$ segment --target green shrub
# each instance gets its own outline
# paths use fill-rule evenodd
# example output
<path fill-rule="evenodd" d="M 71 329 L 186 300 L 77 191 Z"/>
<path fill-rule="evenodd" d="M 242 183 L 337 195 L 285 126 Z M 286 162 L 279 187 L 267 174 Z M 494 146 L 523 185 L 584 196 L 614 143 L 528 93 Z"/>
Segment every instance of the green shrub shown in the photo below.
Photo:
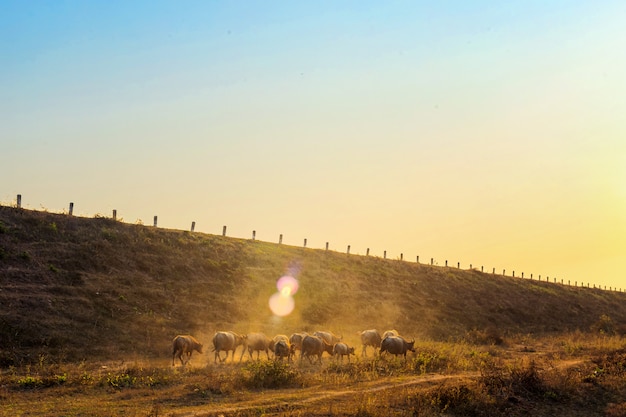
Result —
<path fill-rule="evenodd" d="M 249 363 L 244 367 L 242 377 L 242 382 L 245 387 L 258 389 L 261 388 L 278 388 L 302 386 L 302 378 L 300 373 L 288 364 L 278 361 L 255 361 Z"/>

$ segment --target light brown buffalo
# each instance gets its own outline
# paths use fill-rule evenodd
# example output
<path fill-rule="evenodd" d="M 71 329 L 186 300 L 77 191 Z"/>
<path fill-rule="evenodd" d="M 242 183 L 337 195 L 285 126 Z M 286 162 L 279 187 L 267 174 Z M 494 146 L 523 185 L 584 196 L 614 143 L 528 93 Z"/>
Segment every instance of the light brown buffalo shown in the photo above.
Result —
<path fill-rule="evenodd" d="M 299 333 L 294 333 L 289 337 L 289 341 L 292 346 L 292 349 L 297 350 L 301 350 L 303 338 L 308 335 L 306 332 L 301 332 Z"/>
<path fill-rule="evenodd" d="M 343 357 L 346 356 L 348 357 L 348 362 L 350 362 L 350 354 L 355 355 L 355 351 L 354 347 L 349 347 L 347 344 L 339 342 L 341 343 L 336 343 L 333 347 L 333 356 L 335 356 L 335 358 L 339 357 L 341 362 L 343 362 Z"/>
<path fill-rule="evenodd" d="M 331 356 L 333 353 L 333 345 L 328 344 L 327 342 L 320 337 L 316 336 L 310 336 L 306 335 L 302 341 L 302 346 L 300 359 L 300 363 L 302 363 L 303 358 L 307 357 L 310 363 L 313 363 L 311 357 L 316 355 L 318 359 L 317 362 L 321 364 L 321 359 L 324 352 L 328 352 Z"/>
<path fill-rule="evenodd" d="M 221 363 L 222 362 L 226 361 L 228 357 L 229 351 L 232 351 L 232 360 L 234 361 L 235 352 L 238 346 L 243 345 L 245 338 L 246 337 L 231 331 L 219 331 L 215 333 L 213 340 L 213 350 L 215 353 L 215 357 L 214 362 L 216 362 L 219 357 Z M 226 356 L 223 360 L 220 355 L 220 351 L 226 351 Z"/>
<path fill-rule="evenodd" d="M 240 357 L 240 361 L 241 361 L 247 349 L 250 359 L 253 359 L 253 352 L 256 351 L 257 353 L 257 361 L 259 358 L 261 351 L 265 351 L 268 360 L 269 358 L 269 352 L 270 340 L 265 334 L 261 333 L 250 333 L 245 336 L 244 347 L 242 353 Z"/>
<path fill-rule="evenodd" d="M 342 340 L 343 336 L 337 336 L 331 332 L 327 331 L 317 331 L 312 335 L 319 337 L 321 337 L 327 343 L 331 345 L 338 343 Z"/>
<path fill-rule="evenodd" d="M 396 336 L 396 337 L 400 336 L 399 332 L 397 330 L 393 329 L 394 330 L 388 330 L 384 332 L 381 339 L 384 339 L 389 336 Z"/>
<path fill-rule="evenodd" d="M 202 352 L 203 345 L 196 340 L 193 336 L 189 335 L 177 335 L 172 342 L 172 367 L 175 363 L 175 358 L 178 357 L 181 362 L 183 366 L 187 364 L 191 357 L 194 350 L 201 354 Z"/>
<path fill-rule="evenodd" d="M 380 346 L 382 339 L 380 335 L 376 329 L 369 329 L 371 330 L 366 330 L 360 333 L 360 336 L 363 347 L 362 348 L 362 356 L 367 357 L 367 347 L 370 346 L 374 348 L 375 350 L 380 348 Z"/>

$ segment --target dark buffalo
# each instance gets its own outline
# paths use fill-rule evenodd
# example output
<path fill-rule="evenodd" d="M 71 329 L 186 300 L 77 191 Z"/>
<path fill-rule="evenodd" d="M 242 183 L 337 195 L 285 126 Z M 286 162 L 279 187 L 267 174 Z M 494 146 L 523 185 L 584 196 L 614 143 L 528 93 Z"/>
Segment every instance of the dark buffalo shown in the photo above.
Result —
<path fill-rule="evenodd" d="M 172 350 L 172 366 L 174 366 L 176 356 L 180 359 L 181 363 L 183 366 L 188 363 L 191 357 L 194 350 L 201 354 L 202 352 L 203 345 L 196 340 L 193 336 L 189 335 L 177 335 L 172 342 L 173 347 Z"/>
<path fill-rule="evenodd" d="M 396 356 L 403 355 L 406 361 L 407 351 L 415 352 L 414 345 L 415 341 L 407 342 L 404 338 L 397 336 L 388 336 L 382 340 L 379 355 L 386 351 Z"/>

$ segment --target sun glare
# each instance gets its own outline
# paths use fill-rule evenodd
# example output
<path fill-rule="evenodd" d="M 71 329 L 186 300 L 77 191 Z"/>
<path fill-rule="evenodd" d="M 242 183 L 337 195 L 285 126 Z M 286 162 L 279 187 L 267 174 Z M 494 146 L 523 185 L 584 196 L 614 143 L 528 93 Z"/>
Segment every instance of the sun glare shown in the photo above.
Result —
<path fill-rule="evenodd" d="M 278 292 L 272 295 L 269 300 L 269 307 L 273 314 L 281 317 L 289 315 L 295 309 L 295 301 L 292 296 L 298 291 L 298 282 L 293 276 L 283 276 L 277 281 L 277 285 Z"/>

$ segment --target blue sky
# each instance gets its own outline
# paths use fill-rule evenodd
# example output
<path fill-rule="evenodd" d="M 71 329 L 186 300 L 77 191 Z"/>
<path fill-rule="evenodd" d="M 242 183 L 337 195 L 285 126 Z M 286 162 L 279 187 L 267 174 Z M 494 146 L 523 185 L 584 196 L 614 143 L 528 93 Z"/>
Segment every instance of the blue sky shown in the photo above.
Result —
<path fill-rule="evenodd" d="M 156 214 L 162 227 L 185 229 L 195 220 L 199 231 L 216 234 L 227 224 L 231 235 L 273 241 L 282 233 L 287 244 L 299 245 L 306 236 L 311 247 L 352 248 L 352 253 L 398 256 L 481 265 L 626 288 L 624 257 L 626 246 L 626 121 L 626 35 L 626 4 L 617 1 L 403 2 L 191 2 L 1 1 L 0 10 L 0 145 L 0 201 L 11 205 L 19 192 L 28 208 L 64 211 L 71 200 L 80 215 L 109 214 L 114 208 L 125 221 L 150 223 Z"/>

